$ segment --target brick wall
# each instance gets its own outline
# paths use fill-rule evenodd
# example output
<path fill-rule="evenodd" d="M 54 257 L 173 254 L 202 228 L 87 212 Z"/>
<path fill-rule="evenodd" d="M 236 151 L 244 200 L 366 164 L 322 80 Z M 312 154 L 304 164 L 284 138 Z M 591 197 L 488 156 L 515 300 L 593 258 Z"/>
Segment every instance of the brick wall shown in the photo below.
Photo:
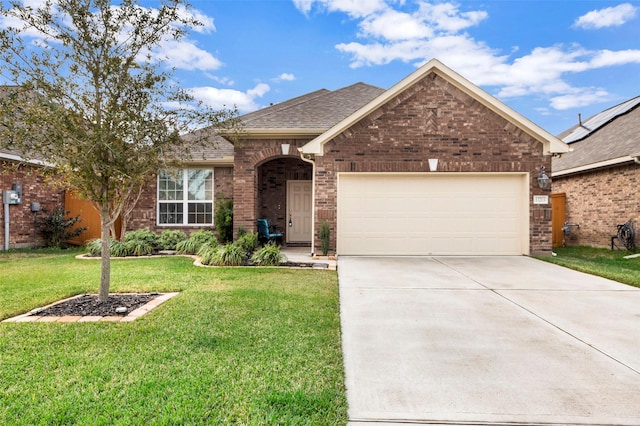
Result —
<path fill-rule="evenodd" d="M 34 214 L 31 210 L 31 203 L 40 203 L 41 207 L 51 212 L 58 207 L 64 208 L 64 191 L 46 183 L 44 177 L 39 173 L 40 167 L 22 165 L 18 167 L 16 163 L 7 161 L 0 161 L 0 190 L 12 189 L 12 183 L 21 183 L 23 187 L 23 193 L 22 204 L 9 206 L 10 229 L 9 248 L 32 247 L 43 242 L 41 237 L 35 233 L 34 220 Z M 4 220 L 4 204 L 0 209 L 0 250 L 4 249 Z M 37 216 L 42 217 L 43 212 L 38 212 Z"/>
<path fill-rule="evenodd" d="M 324 156 L 316 158 L 316 229 L 320 229 L 320 224 L 326 219 L 331 223 L 331 249 L 335 249 L 337 213 L 337 174 L 343 172 L 428 172 L 428 158 L 439 158 L 438 172 L 525 172 L 531 174 L 530 185 L 531 195 L 549 195 L 548 191 L 539 190 L 535 177 L 541 165 L 550 171 L 551 159 L 542 155 L 543 145 L 488 109 L 441 78 L 432 74 L 366 117 L 325 145 Z M 534 253 L 548 253 L 551 249 L 551 205 L 530 205 L 530 250 Z M 316 234 L 315 247 L 320 246 Z"/>
<path fill-rule="evenodd" d="M 637 236 L 640 230 L 640 166 L 632 162 L 624 165 L 596 170 L 590 172 L 553 178 L 553 188 L 555 193 L 566 193 L 566 222 L 579 224 L 579 228 L 573 228 L 571 237 L 566 243 L 573 245 L 584 245 L 598 247 L 610 247 L 611 238 L 616 232 L 616 224 L 624 223 L 631 218 L 634 222 L 634 227 Z M 640 244 L 640 238 L 636 236 L 636 244 Z"/>
<path fill-rule="evenodd" d="M 155 175 L 148 183 L 136 206 L 132 212 L 131 217 L 127 225 L 127 231 L 144 228 L 148 228 L 158 233 L 166 229 L 178 229 L 183 231 L 188 234 L 201 228 L 203 227 L 175 226 L 177 227 L 165 226 L 157 226 L 157 206 L 156 202 L 157 192 L 157 178 Z M 233 188 L 233 167 L 216 167 L 214 170 L 214 202 L 223 195 L 228 198 L 232 198 Z"/>

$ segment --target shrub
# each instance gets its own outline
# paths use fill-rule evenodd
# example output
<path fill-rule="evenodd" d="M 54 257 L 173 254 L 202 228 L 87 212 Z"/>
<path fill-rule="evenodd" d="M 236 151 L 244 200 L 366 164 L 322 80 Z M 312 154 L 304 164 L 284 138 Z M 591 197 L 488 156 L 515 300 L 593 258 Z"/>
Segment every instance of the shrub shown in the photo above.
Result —
<path fill-rule="evenodd" d="M 161 234 L 159 238 L 159 244 L 162 249 L 167 250 L 176 250 L 176 246 L 179 242 L 187 240 L 187 236 L 183 231 L 177 230 L 164 230 Z"/>
<path fill-rule="evenodd" d="M 322 224 L 319 232 L 319 236 L 321 244 L 321 251 L 323 256 L 327 255 L 329 251 L 330 233 L 330 225 L 326 219 Z"/>
<path fill-rule="evenodd" d="M 235 242 L 235 244 L 239 245 L 245 252 L 249 254 L 254 252 L 258 246 L 258 233 L 246 233 L 238 238 Z"/>
<path fill-rule="evenodd" d="M 247 234 L 246 228 L 244 226 L 240 225 L 237 232 L 238 234 L 238 238 L 242 237 L 243 235 Z"/>
<path fill-rule="evenodd" d="M 217 247 L 217 240 L 212 232 L 208 230 L 200 230 L 191 234 L 190 238 L 188 240 L 182 241 L 176 244 L 176 252 L 179 254 L 187 254 L 194 255 L 198 253 L 202 246 L 207 245 Z"/>
<path fill-rule="evenodd" d="M 214 260 L 217 254 L 218 249 L 217 245 L 209 245 L 212 243 L 204 243 L 198 252 L 198 256 L 200 257 L 200 262 L 204 265 L 210 265 L 214 263 Z"/>
<path fill-rule="evenodd" d="M 93 239 L 89 241 L 88 241 L 85 246 L 88 251 L 90 256 L 101 256 L 101 246 L 102 242 L 101 239 Z"/>
<path fill-rule="evenodd" d="M 150 255 L 154 253 L 155 248 L 146 241 L 142 239 L 132 239 L 124 244 L 129 255 L 137 256 L 141 256 Z"/>
<path fill-rule="evenodd" d="M 201 245 L 196 254 L 199 256 L 201 256 L 205 253 L 213 251 L 213 252 L 217 251 L 218 247 L 218 244 L 216 240 L 211 240 L 213 241 L 206 242 L 202 244 Z"/>
<path fill-rule="evenodd" d="M 45 241 L 44 243 L 46 247 L 54 247 L 63 248 L 67 246 L 67 241 L 80 235 L 87 227 L 80 227 L 72 229 L 78 223 L 82 220 L 80 216 L 72 217 L 65 217 L 71 213 L 61 208 L 57 208 L 51 213 L 44 209 L 42 210 L 44 214 L 37 222 L 38 229 L 43 236 Z"/>
<path fill-rule="evenodd" d="M 201 243 L 205 243 L 213 241 L 214 241 L 218 242 L 213 232 L 209 230 L 202 229 L 195 232 L 190 235 L 189 239 L 191 239 L 197 241 Z"/>
<path fill-rule="evenodd" d="M 215 202 L 215 216 L 214 220 L 218 236 L 218 240 L 222 243 L 227 243 L 232 241 L 233 237 L 233 200 L 225 198 L 224 194 L 221 194 L 221 197 Z"/>
<path fill-rule="evenodd" d="M 132 231 L 125 233 L 124 242 L 127 243 L 131 243 L 134 241 L 143 241 L 154 249 L 159 246 L 159 239 L 157 234 L 147 228 Z"/>
<path fill-rule="evenodd" d="M 287 260 L 286 256 L 280 252 L 280 247 L 273 242 L 269 242 L 256 251 L 251 258 L 251 261 L 255 264 L 259 266 L 278 266 L 282 262 L 286 262 Z"/>
<path fill-rule="evenodd" d="M 110 252 L 111 256 L 116 257 L 125 257 L 130 255 L 130 252 L 128 246 L 127 248 L 127 244 L 122 242 L 118 240 L 111 240 L 110 245 Z"/>
<path fill-rule="evenodd" d="M 211 264 L 218 266 L 239 266 L 243 264 L 246 258 L 246 254 L 239 245 L 233 244 L 227 244 L 223 246 L 218 248 L 211 260 Z"/>
<path fill-rule="evenodd" d="M 192 239 L 181 241 L 176 244 L 176 254 L 184 254 L 191 255 L 196 254 L 200 247 L 201 243 L 197 241 Z"/>

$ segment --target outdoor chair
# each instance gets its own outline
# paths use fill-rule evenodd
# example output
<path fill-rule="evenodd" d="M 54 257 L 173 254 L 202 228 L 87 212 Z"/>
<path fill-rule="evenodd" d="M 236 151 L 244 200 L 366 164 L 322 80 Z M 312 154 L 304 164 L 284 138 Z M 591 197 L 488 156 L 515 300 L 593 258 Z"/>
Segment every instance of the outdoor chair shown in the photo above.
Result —
<path fill-rule="evenodd" d="M 284 234 L 281 232 L 274 232 L 273 224 L 267 219 L 257 219 L 258 235 L 258 239 L 262 244 L 274 241 L 282 240 Z"/>

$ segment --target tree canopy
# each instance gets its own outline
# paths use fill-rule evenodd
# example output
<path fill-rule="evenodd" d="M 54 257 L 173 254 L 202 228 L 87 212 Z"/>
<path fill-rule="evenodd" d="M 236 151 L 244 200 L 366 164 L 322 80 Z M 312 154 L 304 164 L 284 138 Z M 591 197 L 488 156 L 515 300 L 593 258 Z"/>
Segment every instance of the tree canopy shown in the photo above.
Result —
<path fill-rule="evenodd" d="M 66 184 L 99 206 L 102 221 L 103 259 L 100 298 L 107 299 L 109 284 L 109 228 L 119 215 L 134 201 L 149 177 L 172 161 L 189 159 L 191 146 L 212 142 L 207 139 L 215 132 L 195 132 L 199 137 L 190 137 L 188 142 L 181 136 L 194 129 L 206 127 L 230 131 L 239 128 L 234 109 L 213 111 L 196 102 L 192 95 L 175 81 L 166 57 L 157 55 L 157 47 L 167 42 L 181 39 L 192 29 L 201 25 L 184 0 L 163 0 L 153 8 L 142 7 L 137 0 L 123 0 L 113 3 L 109 0 L 46 0 L 36 9 L 14 0 L 0 9 L 7 27 L 0 29 L 0 67 L 2 79 L 12 87 L 6 89 L 0 101 L 0 146 L 19 150 L 25 159 L 39 159 L 52 166 Z"/>

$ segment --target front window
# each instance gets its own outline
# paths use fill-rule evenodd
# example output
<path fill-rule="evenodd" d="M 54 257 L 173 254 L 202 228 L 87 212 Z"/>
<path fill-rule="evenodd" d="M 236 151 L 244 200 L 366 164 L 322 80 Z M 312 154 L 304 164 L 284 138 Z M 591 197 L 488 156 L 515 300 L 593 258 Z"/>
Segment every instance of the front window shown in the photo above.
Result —
<path fill-rule="evenodd" d="M 158 175 L 158 224 L 163 225 L 213 225 L 213 169 L 173 169 L 171 170 L 161 170 Z"/>

